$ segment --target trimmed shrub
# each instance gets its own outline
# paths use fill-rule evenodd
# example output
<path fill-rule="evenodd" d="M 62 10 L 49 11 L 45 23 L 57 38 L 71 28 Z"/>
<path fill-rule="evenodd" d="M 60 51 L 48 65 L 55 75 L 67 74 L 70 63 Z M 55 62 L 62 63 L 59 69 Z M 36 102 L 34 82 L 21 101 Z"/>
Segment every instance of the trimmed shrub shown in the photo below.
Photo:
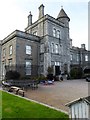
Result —
<path fill-rule="evenodd" d="M 11 71 L 7 71 L 5 77 L 6 80 L 12 80 L 10 79 L 17 80 L 20 78 L 20 73 L 19 72 L 10 70 Z"/>
<path fill-rule="evenodd" d="M 54 78 L 53 74 L 48 74 L 47 77 L 48 80 L 53 80 Z"/>
<path fill-rule="evenodd" d="M 70 77 L 73 79 L 78 79 L 82 78 L 83 74 L 83 72 L 82 68 L 72 68 L 70 72 Z"/>

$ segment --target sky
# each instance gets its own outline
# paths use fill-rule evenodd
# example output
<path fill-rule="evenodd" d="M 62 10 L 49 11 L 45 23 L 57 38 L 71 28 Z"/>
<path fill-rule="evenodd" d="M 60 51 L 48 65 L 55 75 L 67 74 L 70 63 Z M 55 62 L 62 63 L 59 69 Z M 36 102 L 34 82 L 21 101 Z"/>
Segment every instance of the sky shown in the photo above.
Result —
<path fill-rule="evenodd" d="M 53 17 L 57 18 L 59 11 L 60 13 L 61 6 L 63 6 L 63 8 L 67 14 L 70 18 L 70 37 L 72 40 L 73 46 L 80 47 L 81 47 L 81 44 L 86 44 L 86 49 L 88 49 L 88 0 L 63 0 L 63 3 L 62 0 L 0 0 L 0 40 L 2 40 L 11 33 L 15 30 L 17 29 L 23 31 L 25 31 L 25 29 L 27 26 L 28 21 L 27 17 L 27 15 L 28 17 L 30 10 L 33 16 L 33 22 L 34 22 L 38 19 L 39 11 L 38 13 L 38 8 L 42 3 L 45 6 L 44 11 L 45 14 L 48 14 Z"/>

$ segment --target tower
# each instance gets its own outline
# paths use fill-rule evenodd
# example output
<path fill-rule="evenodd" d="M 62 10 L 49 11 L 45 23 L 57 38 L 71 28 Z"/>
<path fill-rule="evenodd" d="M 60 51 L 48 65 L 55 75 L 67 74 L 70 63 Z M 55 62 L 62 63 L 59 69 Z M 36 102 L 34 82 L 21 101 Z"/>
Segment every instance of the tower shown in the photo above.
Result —
<path fill-rule="evenodd" d="M 63 34 L 63 48 L 64 48 L 63 51 L 64 51 L 63 53 L 64 53 L 64 57 L 63 57 L 63 64 L 65 67 L 64 67 L 65 69 L 64 71 L 66 70 L 68 72 L 70 71 L 70 36 L 69 36 L 69 21 L 70 21 L 70 19 L 66 13 L 63 8 L 61 8 L 60 12 L 59 12 L 59 14 L 58 14 L 57 19 L 59 22 L 62 22 L 64 24 L 63 32 L 65 33 Z M 66 70 L 67 69 L 67 70 Z"/>
<path fill-rule="evenodd" d="M 69 23 L 70 19 L 66 13 L 62 7 L 57 17 L 57 20 L 64 23 L 66 27 L 69 27 Z"/>

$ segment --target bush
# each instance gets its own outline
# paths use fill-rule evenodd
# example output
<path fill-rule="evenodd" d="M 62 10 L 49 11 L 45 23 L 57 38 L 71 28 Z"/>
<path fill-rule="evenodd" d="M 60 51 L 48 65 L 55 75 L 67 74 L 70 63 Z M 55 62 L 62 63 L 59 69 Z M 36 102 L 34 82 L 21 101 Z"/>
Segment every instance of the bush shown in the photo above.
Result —
<path fill-rule="evenodd" d="M 37 77 L 37 80 L 41 81 L 42 80 L 47 80 L 47 78 L 43 75 L 41 75 Z"/>
<path fill-rule="evenodd" d="M 53 80 L 54 78 L 53 74 L 48 74 L 47 77 L 48 80 Z"/>
<path fill-rule="evenodd" d="M 12 80 L 10 79 L 17 80 L 20 78 L 20 73 L 19 72 L 10 70 L 11 71 L 7 71 L 5 77 L 6 80 Z"/>
<path fill-rule="evenodd" d="M 49 66 L 47 70 L 48 74 L 53 74 L 53 67 L 51 66 Z"/>
<path fill-rule="evenodd" d="M 70 77 L 73 79 L 78 79 L 82 78 L 83 74 L 82 70 L 83 72 L 82 68 L 72 68 L 70 72 Z"/>

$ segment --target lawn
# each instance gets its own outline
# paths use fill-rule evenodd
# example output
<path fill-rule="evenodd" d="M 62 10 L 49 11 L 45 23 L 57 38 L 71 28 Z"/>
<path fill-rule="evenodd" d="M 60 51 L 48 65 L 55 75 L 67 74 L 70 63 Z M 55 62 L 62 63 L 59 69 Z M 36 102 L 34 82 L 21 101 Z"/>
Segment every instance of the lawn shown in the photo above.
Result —
<path fill-rule="evenodd" d="M 2 92 L 2 102 L 3 100 L 2 105 L 2 118 L 64 118 L 68 119 L 68 115 L 66 115 L 66 114 L 50 108 L 42 105 L 40 104 L 38 104 L 34 102 L 27 100 L 24 99 L 13 95 L 11 94 L 6 93 L 6 92 L 0 91 L 0 95 L 1 93 Z"/>

